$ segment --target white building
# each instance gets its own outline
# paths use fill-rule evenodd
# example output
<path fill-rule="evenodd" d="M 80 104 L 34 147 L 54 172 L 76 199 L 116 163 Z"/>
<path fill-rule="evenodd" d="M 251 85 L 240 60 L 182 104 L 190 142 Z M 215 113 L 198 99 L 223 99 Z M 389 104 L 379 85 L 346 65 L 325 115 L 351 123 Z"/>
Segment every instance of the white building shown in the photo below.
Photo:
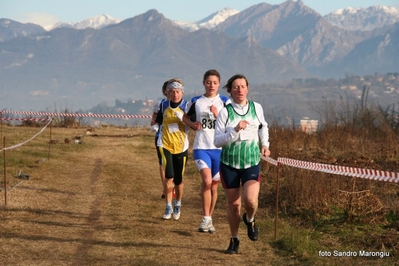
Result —
<path fill-rule="evenodd" d="M 300 121 L 300 125 L 301 131 L 308 133 L 308 134 L 316 132 L 318 128 L 318 120 L 312 120 L 308 118 L 310 117 L 303 117 Z"/>

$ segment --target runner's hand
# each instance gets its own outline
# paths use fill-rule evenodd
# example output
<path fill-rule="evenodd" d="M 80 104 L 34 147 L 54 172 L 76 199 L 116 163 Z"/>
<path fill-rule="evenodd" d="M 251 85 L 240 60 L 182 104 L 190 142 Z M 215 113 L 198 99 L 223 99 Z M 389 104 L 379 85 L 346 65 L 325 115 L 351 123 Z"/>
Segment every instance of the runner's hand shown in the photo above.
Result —
<path fill-rule="evenodd" d="M 158 131 L 159 127 L 159 125 L 160 124 L 156 123 L 152 126 L 151 126 L 150 130 L 153 132 L 154 132 Z"/>
<path fill-rule="evenodd" d="M 241 131 L 239 130 L 244 130 L 247 126 L 249 123 L 249 122 L 245 120 L 242 120 L 236 125 L 235 130 L 237 132 Z"/>
<path fill-rule="evenodd" d="M 261 154 L 266 157 L 268 157 L 270 155 L 270 151 L 268 147 L 264 146 L 263 146 L 261 150 Z"/>

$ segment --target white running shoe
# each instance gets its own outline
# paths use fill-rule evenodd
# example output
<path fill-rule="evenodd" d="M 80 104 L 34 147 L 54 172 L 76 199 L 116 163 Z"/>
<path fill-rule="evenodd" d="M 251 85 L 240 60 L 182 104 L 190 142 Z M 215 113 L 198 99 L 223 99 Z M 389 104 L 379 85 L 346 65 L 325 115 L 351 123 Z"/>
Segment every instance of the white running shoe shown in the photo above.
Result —
<path fill-rule="evenodd" d="M 214 233 L 216 231 L 212 223 L 212 219 L 205 219 L 205 217 L 203 217 L 202 221 L 199 227 L 198 226 L 198 231 L 201 232 L 205 232 Z"/>
<path fill-rule="evenodd" d="M 175 205 L 174 208 L 173 214 L 173 218 L 174 220 L 178 220 L 180 217 L 180 213 L 181 205 Z"/>
<path fill-rule="evenodd" d="M 169 220 L 171 217 L 173 213 L 173 211 L 171 207 L 166 206 L 164 215 L 163 215 L 162 219 L 167 220 Z"/>
<path fill-rule="evenodd" d="M 212 219 L 211 221 L 211 225 L 208 230 L 208 232 L 212 234 L 216 232 L 215 228 L 212 223 Z"/>

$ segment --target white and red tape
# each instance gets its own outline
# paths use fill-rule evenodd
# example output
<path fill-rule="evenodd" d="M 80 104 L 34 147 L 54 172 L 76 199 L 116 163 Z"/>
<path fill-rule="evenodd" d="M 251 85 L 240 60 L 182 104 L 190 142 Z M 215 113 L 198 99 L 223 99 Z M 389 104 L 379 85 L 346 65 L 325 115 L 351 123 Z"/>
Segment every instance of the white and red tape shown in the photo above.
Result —
<path fill-rule="evenodd" d="M 391 172 L 378 170 L 358 168 L 325 164 L 297 160 L 288 158 L 280 157 L 276 160 L 269 157 L 260 156 L 262 159 L 272 164 L 277 166 L 279 163 L 285 165 L 298 168 L 327 173 L 334 174 L 356 177 L 367 179 L 381 181 L 392 182 L 399 183 L 399 173 L 395 172 Z"/>
<path fill-rule="evenodd" d="M 262 159 L 276 166 L 280 163 L 281 164 L 293 167 L 333 174 L 337 174 L 346 176 L 350 176 L 374 180 L 399 183 L 399 173 L 368 169 L 357 168 L 324 164 L 304 161 L 280 157 L 276 160 L 269 157 L 261 156 Z M 100 114 L 95 114 L 89 113 L 87 114 L 71 113 L 37 112 L 27 111 L 16 111 L 2 110 L 0 113 L 29 115 L 55 117 L 86 117 L 109 118 L 151 118 L 151 115 L 144 115 Z M 47 120 L 50 118 L 22 118 L 21 120 Z M 19 118 L 0 118 L 3 120 L 16 120 Z"/>
<path fill-rule="evenodd" d="M 0 120 L 5 121 L 46 121 L 50 119 L 51 118 L 0 118 Z"/>
<path fill-rule="evenodd" d="M 107 118 L 150 118 L 153 116 L 149 115 L 140 115 L 118 114 L 95 114 L 89 113 L 85 114 L 81 113 L 68 113 L 46 112 L 42 112 L 24 111 L 20 111 L 2 110 L 1 113 L 8 114 L 19 114 L 24 115 L 39 116 L 60 117 L 86 117 Z"/>

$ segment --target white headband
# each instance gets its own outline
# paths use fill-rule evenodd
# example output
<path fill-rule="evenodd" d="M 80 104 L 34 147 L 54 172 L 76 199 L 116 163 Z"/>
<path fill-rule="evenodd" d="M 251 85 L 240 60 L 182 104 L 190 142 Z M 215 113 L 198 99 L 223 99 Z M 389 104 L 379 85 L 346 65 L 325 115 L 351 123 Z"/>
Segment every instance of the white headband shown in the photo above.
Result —
<path fill-rule="evenodd" d="M 184 91 L 184 87 L 181 83 L 177 82 L 173 82 L 168 85 L 168 89 L 169 91 L 173 89 L 180 89 L 183 93 Z"/>

